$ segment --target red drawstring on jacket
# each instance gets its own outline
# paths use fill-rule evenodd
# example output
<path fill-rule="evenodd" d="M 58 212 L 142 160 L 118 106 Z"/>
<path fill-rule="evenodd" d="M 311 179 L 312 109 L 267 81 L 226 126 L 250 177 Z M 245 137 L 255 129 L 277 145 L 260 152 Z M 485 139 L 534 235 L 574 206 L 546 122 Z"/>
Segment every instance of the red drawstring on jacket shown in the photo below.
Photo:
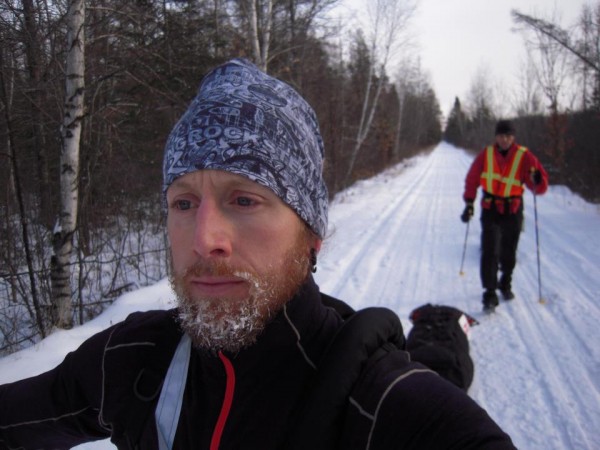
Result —
<path fill-rule="evenodd" d="M 222 406 L 217 423 L 213 432 L 210 446 L 210 450 L 218 450 L 226 422 L 231 408 L 235 386 L 235 374 L 233 366 L 231 362 L 222 352 L 218 352 L 218 355 L 224 365 L 226 373 L 226 387 Z"/>

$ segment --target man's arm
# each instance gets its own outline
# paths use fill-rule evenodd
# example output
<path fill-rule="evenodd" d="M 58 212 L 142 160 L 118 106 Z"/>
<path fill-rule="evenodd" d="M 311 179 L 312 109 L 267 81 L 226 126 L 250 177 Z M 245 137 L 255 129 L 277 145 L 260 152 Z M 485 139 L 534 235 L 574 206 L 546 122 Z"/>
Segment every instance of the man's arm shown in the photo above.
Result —
<path fill-rule="evenodd" d="M 101 426 L 98 419 L 100 405 L 102 374 L 101 362 L 104 347 L 110 329 L 87 340 L 78 350 L 67 355 L 64 361 L 54 369 L 37 376 L 0 386 L 0 449 L 27 448 L 38 448 L 67 449 L 84 442 L 108 437 L 111 433 Z"/>
<path fill-rule="evenodd" d="M 421 373 L 394 388 L 382 405 L 379 416 L 373 435 L 373 449 L 384 450 L 398 448 L 422 449 L 426 448 L 495 449 L 515 449 L 510 438 L 473 399 L 461 390 L 435 374 L 429 373 Z M 400 447 L 399 442 L 404 443 Z"/>
<path fill-rule="evenodd" d="M 464 449 L 515 450 L 510 438 L 479 405 L 462 390 L 420 363 L 411 362 L 407 352 L 396 350 L 369 362 L 351 396 L 341 436 L 340 448 L 349 449 L 394 450 L 398 449 L 413 450 L 448 448 Z"/>
<path fill-rule="evenodd" d="M 463 199 L 466 202 L 474 202 L 477 194 L 477 190 L 480 184 L 480 179 L 482 171 L 483 173 L 484 157 L 485 151 L 481 151 L 474 160 L 470 167 L 465 179 L 465 186 L 464 190 Z"/>
<path fill-rule="evenodd" d="M 549 184 L 548 175 L 545 169 L 536 157 L 529 151 L 525 153 L 525 155 L 521 172 L 521 179 L 531 191 L 538 195 L 544 194 L 547 190 Z"/>
<path fill-rule="evenodd" d="M 421 372 L 408 377 L 394 386 L 382 401 L 373 430 L 372 450 L 389 450 L 399 448 L 411 449 L 442 448 L 479 449 L 494 450 L 515 449 L 510 438 L 479 405 L 463 391 L 432 372 Z"/>

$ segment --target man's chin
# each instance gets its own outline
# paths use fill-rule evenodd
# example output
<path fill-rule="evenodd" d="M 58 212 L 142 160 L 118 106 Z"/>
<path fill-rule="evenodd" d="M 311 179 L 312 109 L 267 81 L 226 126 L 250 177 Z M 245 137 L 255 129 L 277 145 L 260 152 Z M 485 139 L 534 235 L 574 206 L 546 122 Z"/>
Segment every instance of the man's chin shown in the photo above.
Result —
<path fill-rule="evenodd" d="M 219 309 L 220 306 L 228 307 L 232 307 L 236 305 L 242 305 L 247 304 L 250 300 L 250 296 L 247 291 L 243 294 L 217 295 L 196 294 L 193 290 L 187 290 L 185 296 L 182 297 L 183 301 L 190 303 L 190 305 L 212 305 L 215 310 Z"/>
<path fill-rule="evenodd" d="M 272 302 L 268 304 L 252 299 L 241 300 L 223 299 L 215 302 L 205 301 L 201 303 L 191 302 L 187 299 L 180 299 L 179 310 L 179 317 L 182 328 L 190 337 L 195 347 L 214 352 L 222 350 L 235 353 L 255 343 L 258 337 L 273 318 L 283 307 L 283 303 L 276 306 Z"/>
<path fill-rule="evenodd" d="M 257 338 L 283 307 L 295 294 L 308 276 L 308 261 L 305 256 L 306 242 L 299 240 L 296 246 L 290 250 L 283 260 L 287 264 L 271 266 L 270 270 L 263 274 L 259 274 L 242 271 L 238 268 L 230 267 L 224 263 L 217 265 L 211 265 L 201 261 L 179 274 L 174 271 L 170 277 L 171 284 L 178 298 L 180 323 L 183 329 L 188 334 L 196 347 L 212 351 L 226 350 L 236 352 L 255 343 Z M 207 275 L 226 277 L 228 276 L 246 280 L 245 286 L 238 291 L 230 291 L 231 296 L 206 296 L 194 291 L 189 281 Z"/>

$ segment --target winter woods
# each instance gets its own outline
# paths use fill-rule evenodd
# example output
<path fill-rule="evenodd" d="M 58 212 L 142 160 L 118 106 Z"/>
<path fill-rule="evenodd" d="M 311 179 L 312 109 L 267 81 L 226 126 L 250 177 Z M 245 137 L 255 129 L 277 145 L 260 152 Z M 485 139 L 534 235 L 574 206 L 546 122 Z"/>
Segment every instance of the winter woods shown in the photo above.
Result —
<path fill-rule="evenodd" d="M 209 0 L 167 1 L 0 0 L 0 314 L 0 353 L 10 352 L 36 340 L 58 327 L 68 327 L 88 320 L 122 292 L 163 279 L 168 270 L 160 194 L 161 162 L 164 142 L 170 128 L 192 98 L 204 73 L 213 66 L 232 57 L 245 57 L 296 87 L 312 104 L 318 115 L 326 149 L 326 178 L 331 195 L 357 179 L 375 174 L 389 165 L 438 142 L 441 135 L 440 108 L 425 75 L 417 69 L 402 79 L 386 63 L 381 45 L 391 47 L 410 19 L 409 2 L 394 2 L 399 20 L 376 48 L 368 32 L 344 29 L 327 14 L 337 0 Z"/>
<path fill-rule="evenodd" d="M 162 151 L 167 133 L 193 96 L 206 70 L 232 57 L 246 57 L 299 90 L 316 109 L 325 143 L 327 184 L 331 194 L 437 143 L 442 137 L 442 116 L 436 95 L 418 60 L 418 50 L 407 42 L 415 1 L 369 1 L 370 16 L 375 32 L 340 23 L 330 11 L 340 0 L 96 0 L 0 0 L 0 353 L 15 350 L 58 328 L 85 322 L 123 292 L 163 279 L 169 270 L 160 193 Z M 520 139 L 534 149 L 551 171 L 552 182 L 565 183 L 592 200 L 600 198 L 597 180 L 600 167 L 598 109 L 600 104 L 597 45 L 600 5 L 584 8 L 579 22 L 566 29 L 556 21 L 513 12 L 513 22 L 529 48 L 529 59 L 519 68 L 520 84 L 499 89 L 484 67 L 476 73 L 469 94 L 457 100 L 446 116 L 445 139 L 460 146 L 477 149 L 489 141 L 497 117 L 515 117 Z M 77 24 L 74 5 L 82 7 Z M 401 71 L 390 62 L 402 60 Z"/>

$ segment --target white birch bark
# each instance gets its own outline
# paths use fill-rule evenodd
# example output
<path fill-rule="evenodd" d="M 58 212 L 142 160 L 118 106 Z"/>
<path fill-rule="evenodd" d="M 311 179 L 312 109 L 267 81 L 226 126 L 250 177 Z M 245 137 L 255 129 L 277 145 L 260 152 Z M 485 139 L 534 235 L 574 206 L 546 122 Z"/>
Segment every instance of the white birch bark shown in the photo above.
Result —
<path fill-rule="evenodd" d="M 250 25 L 250 38 L 252 45 L 254 61 L 260 67 L 261 54 L 260 49 L 260 44 L 258 32 L 258 14 L 257 9 L 256 0 L 249 0 L 249 7 L 250 15 L 249 19 Z"/>
<path fill-rule="evenodd" d="M 249 5 L 250 39 L 252 43 L 254 61 L 259 68 L 266 72 L 267 68 L 267 63 L 269 55 L 270 37 L 272 25 L 272 18 L 273 0 L 267 0 L 265 5 L 259 0 L 249 0 Z M 259 16 L 259 8 L 261 13 Z"/>
<path fill-rule="evenodd" d="M 80 137 L 84 112 L 84 34 L 85 0 L 70 0 L 67 21 L 67 39 L 68 51 L 66 65 L 66 86 L 63 125 L 61 129 L 62 139 L 62 147 L 60 167 L 60 212 L 54 234 L 54 254 L 52 258 L 52 305 L 54 325 L 59 328 L 72 328 L 73 320 L 70 278 L 71 278 L 71 259 L 73 248 L 73 238 L 77 227 Z"/>
<path fill-rule="evenodd" d="M 369 70 L 359 125 L 357 131 L 353 146 L 349 156 L 348 167 L 345 177 L 345 184 L 348 184 L 359 152 L 370 131 L 383 85 L 385 80 L 386 69 L 391 58 L 404 43 L 400 38 L 405 29 L 407 23 L 415 11 L 415 4 L 411 1 L 401 2 L 397 0 L 377 0 L 369 3 L 371 21 L 370 25 L 371 33 L 370 41 L 371 63 Z M 378 77 L 377 84 L 373 87 L 373 80 L 376 75 Z"/>
<path fill-rule="evenodd" d="M 263 71 L 267 72 L 268 59 L 269 55 L 270 39 L 272 24 L 272 20 L 273 0 L 267 0 L 267 2 L 263 27 L 262 41 L 261 56 L 261 67 Z"/>

